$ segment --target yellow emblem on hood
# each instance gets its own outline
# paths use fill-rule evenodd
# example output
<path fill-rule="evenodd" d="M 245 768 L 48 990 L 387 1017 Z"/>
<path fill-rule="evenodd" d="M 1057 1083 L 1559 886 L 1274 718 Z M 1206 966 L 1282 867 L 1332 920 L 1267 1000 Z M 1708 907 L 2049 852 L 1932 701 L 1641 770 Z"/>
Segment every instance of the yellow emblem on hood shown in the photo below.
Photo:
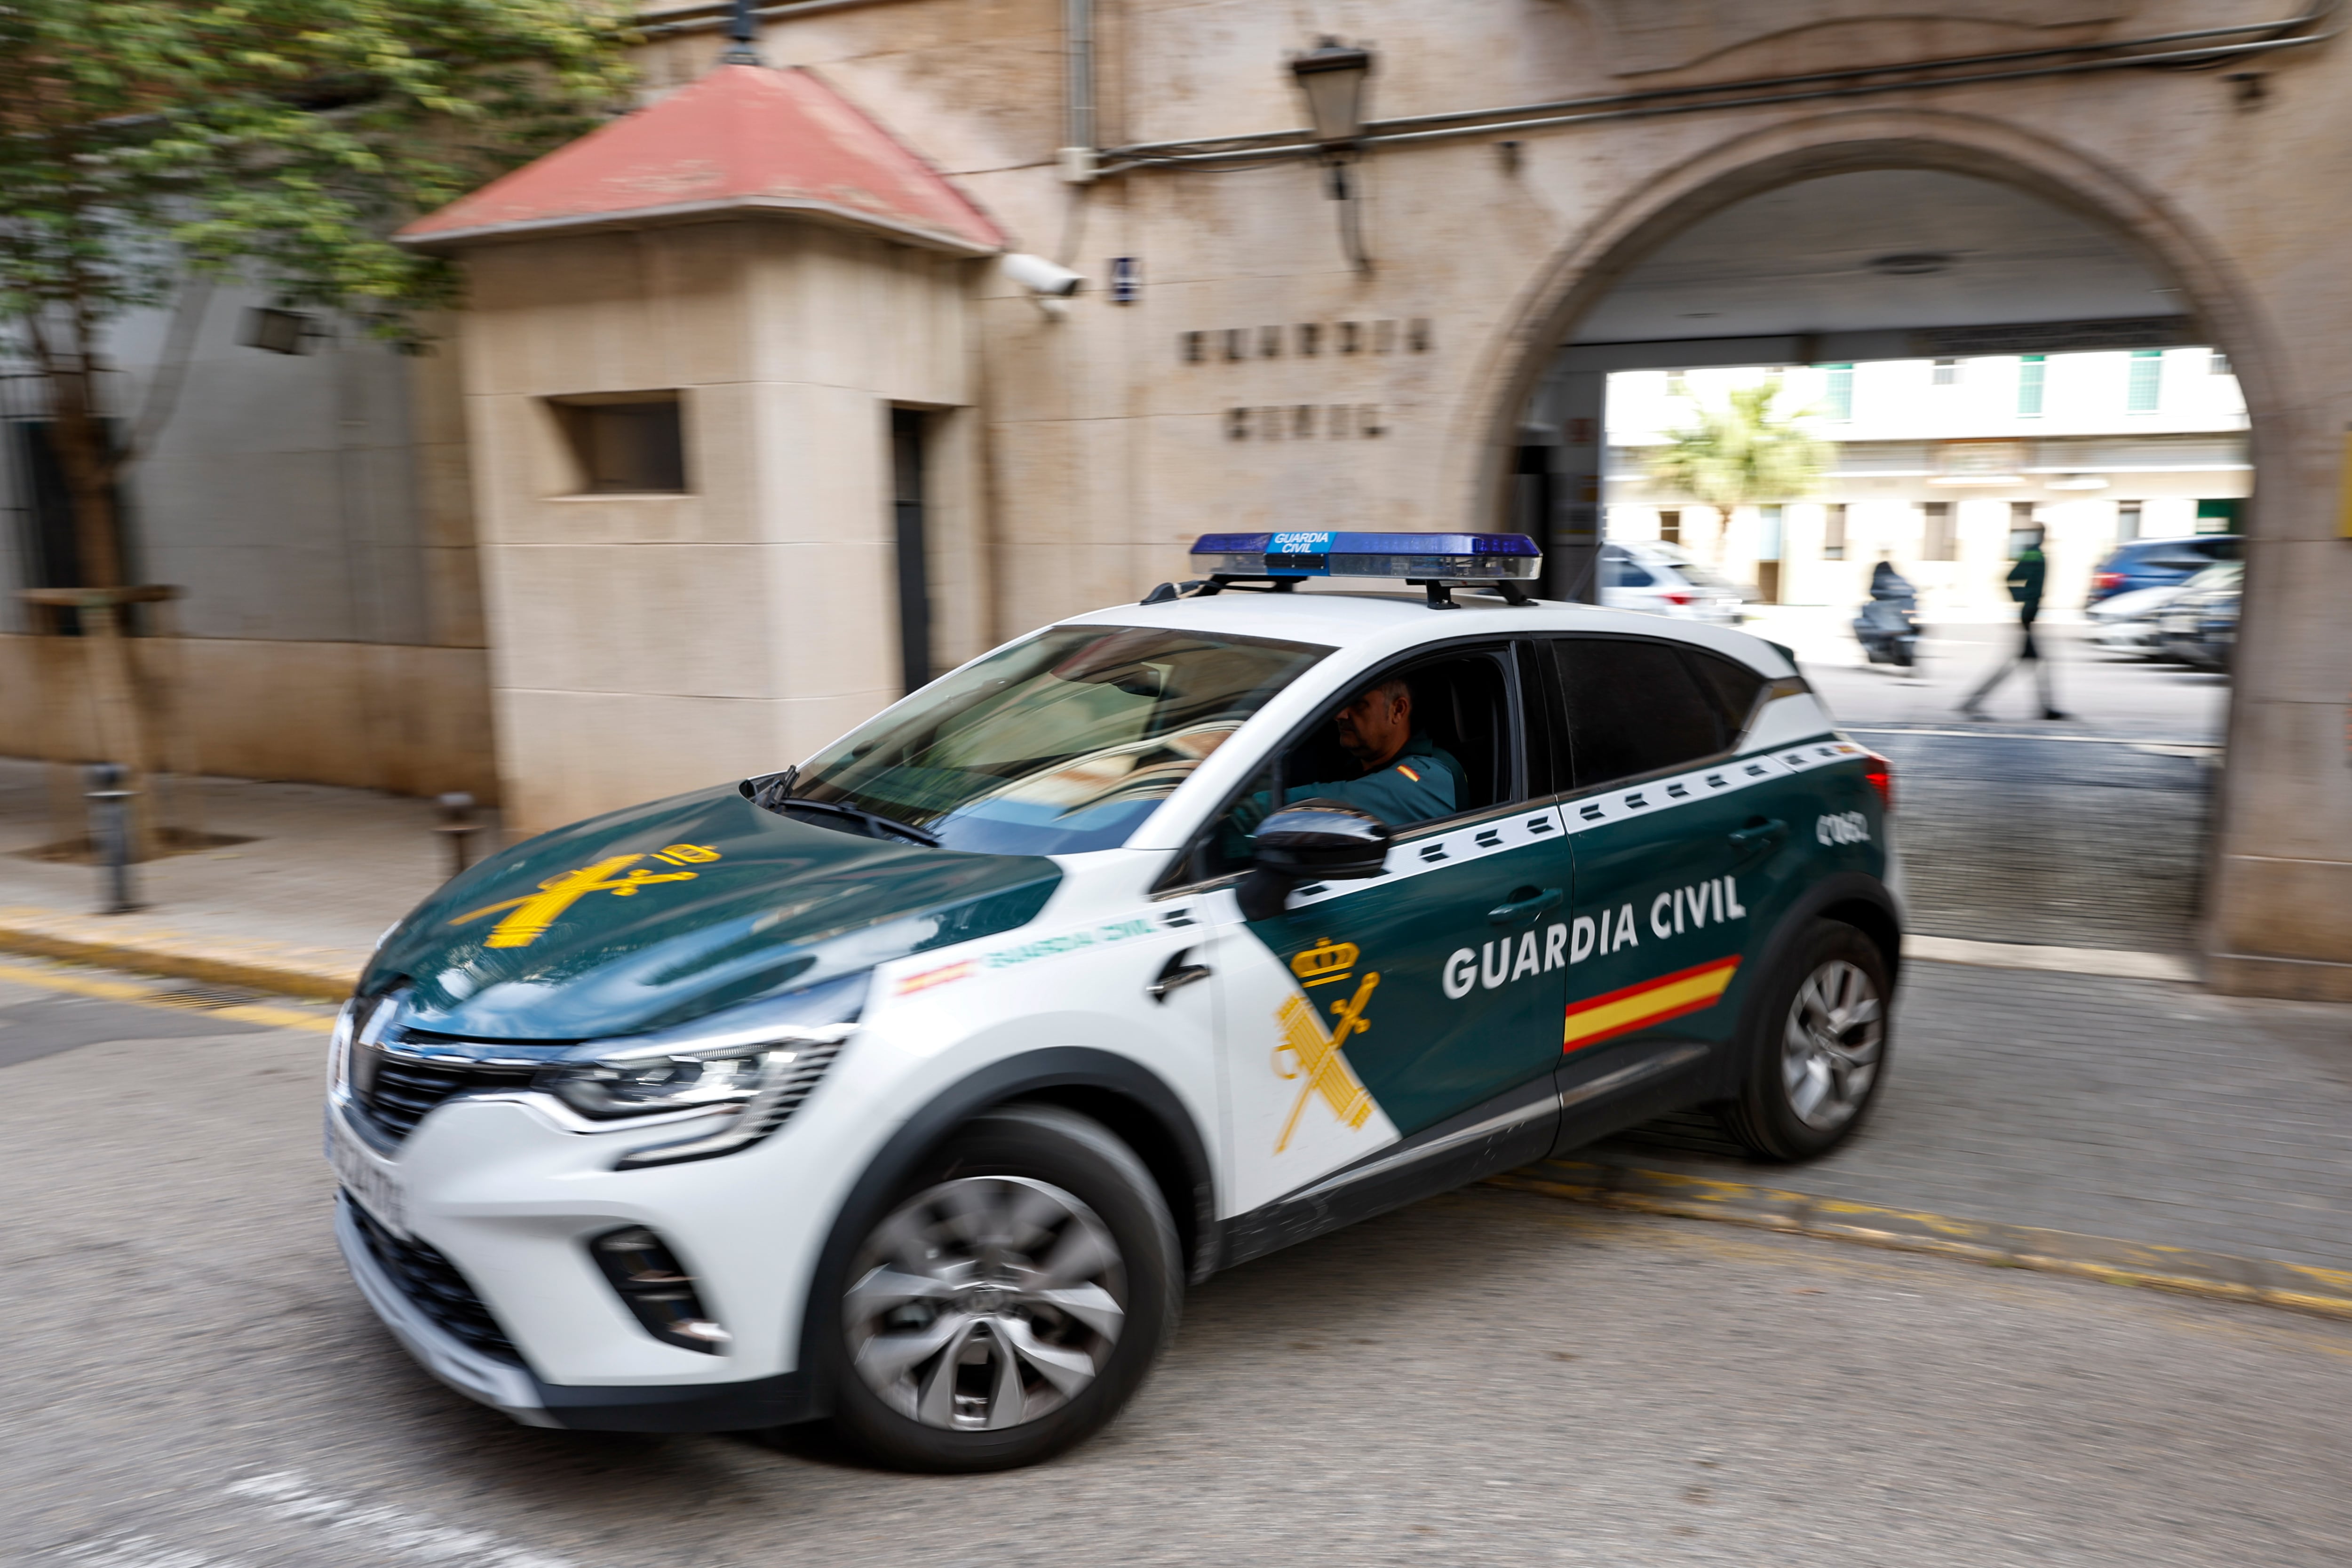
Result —
<path fill-rule="evenodd" d="M 694 871 L 657 873 L 647 869 L 629 869 L 646 857 L 643 852 L 610 857 L 593 865 L 566 872 L 540 883 L 538 892 L 488 905 L 454 918 L 448 924 L 459 925 L 503 910 L 510 911 L 492 931 L 485 945 L 491 948 L 528 947 L 543 934 L 581 899 L 597 891 L 629 897 L 646 885 L 696 879 Z M 654 858 L 671 864 L 719 859 L 719 853 L 704 846 L 677 845 L 655 853 Z"/>

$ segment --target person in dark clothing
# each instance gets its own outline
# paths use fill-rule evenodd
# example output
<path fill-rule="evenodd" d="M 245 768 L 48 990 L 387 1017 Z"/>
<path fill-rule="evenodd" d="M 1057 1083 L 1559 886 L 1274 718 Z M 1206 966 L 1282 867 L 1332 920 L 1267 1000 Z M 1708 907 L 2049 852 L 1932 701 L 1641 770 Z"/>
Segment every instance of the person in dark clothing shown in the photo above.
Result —
<path fill-rule="evenodd" d="M 2038 650 L 2033 629 L 2042 603 L 2047 574 L 2047 561 L 2042 546 L 2046 533 L 2038 525 L 2006 578 L 2008 592 L 2020 607 L 2021 639 L 2018 651 L 1997 668 L 1959 706 L 1962 716 L 1971 719 L 1982 718 L 1981 704 L 2000 683 L 2026 662 L 2032 664 L 2042 718 L 2053 721 L 2069 717 L 2055 707 L 2049 665 Z"/>
<path fill-rule="evenodd" d="M 1393 679 L 1365 688 L 1334 715 L 1337 742 L 1362 770 L 1357 777 L 1290 785 L 1284 792 L 1286 805 L 1321 798 L 1372 815 L 1393 830 L 1451 815 L 1458 809 L 1467 792 L 1467 773 L 1456 759 L 1412 726 L 1412 692 L 1404 679 Z M 1270 810 L 1269 791 L 1251 795 L 1232 814 L 1234 826 L 1244 832 L 1254 829 Z"/>
<path fill-rule="evenodd" d="M 1916 590 L 1894 564 L 1890 555 L 1883 555 L 1874 567 L 1868 590 L 1874 599 L 1915 596 Z"/>

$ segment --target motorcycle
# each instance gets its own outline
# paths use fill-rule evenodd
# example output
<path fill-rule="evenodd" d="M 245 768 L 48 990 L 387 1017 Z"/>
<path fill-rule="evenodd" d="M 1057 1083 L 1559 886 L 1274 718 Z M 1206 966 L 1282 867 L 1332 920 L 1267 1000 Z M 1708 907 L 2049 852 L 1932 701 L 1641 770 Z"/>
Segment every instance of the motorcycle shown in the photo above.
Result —
<path fill-rule="evenodd" d="M 1870 600 L 1864 605 L 1853 622 L 1853 629 L 1871 664 L 1889 664 L 1906 670 L 1917 670 L 1921 637 L 1917 615 L 1916 588 L 1891 569 L 1874 574 Z"/>

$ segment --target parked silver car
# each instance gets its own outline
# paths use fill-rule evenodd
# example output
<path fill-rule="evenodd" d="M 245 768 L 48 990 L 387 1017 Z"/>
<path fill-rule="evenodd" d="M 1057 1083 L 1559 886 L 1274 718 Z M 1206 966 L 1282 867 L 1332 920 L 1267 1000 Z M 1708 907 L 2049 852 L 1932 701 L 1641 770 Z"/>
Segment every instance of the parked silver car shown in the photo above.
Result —
<path fill-rule="evenodd" d="M 1610 542 L 1602 546 L 1601 563 L 1601 602 L 1605 607 L 1629 609 L 1727 626 L 1738 626 L 1744 618 L 1744 590 L 1676 544 L 1662 542 Z"/>
<path fill-rule="evenodd" d="M 2158 637 L 2159 616 L 2182 592 L 2183 584 L 2168 584 L 2126 592 L 2100 601 L 2088 607 L 2086 615 L 2092 627 L 2088 639 L 2092 645 L 2111 653 L 2132 658 L 2153 658 L 2162 656 Z"/>
<path fill-rule="evenodd" d="M 2210 567 L 2189 580 L 2159 616 L 2158 634 L 2161 656 L 2204 669 L 2226 670 L 2231 663 L 2238 631 L 2244 563 L 2232 561 Z"/>

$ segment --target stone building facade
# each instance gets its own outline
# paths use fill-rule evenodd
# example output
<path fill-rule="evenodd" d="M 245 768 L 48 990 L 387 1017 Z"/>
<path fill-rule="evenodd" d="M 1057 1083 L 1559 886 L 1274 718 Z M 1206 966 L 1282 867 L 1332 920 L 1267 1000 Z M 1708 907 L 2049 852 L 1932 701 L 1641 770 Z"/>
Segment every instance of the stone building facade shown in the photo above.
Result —
<path fill-rule="evenodd" d="M 669 163 L 501 230 L 494 218 L 416 235 L 462 257 L 474 291 L 443 376 L 416 379 L 416 430 L 461 429 L 482 582 L 486 730 L 516 825 L 528 828 L 802 755 L 906 684 L 1056 615 L 1129 597 L 1184 571 L 1184 543 L 1205 528 L 1534 526 L 1569 586 L 1594 544 L 1606 463 L 1598 387 L 1607 373 L 1683 364 L 1855 363 L 2090 347 L 2218 347 L 2243 388 L 2251 456 L 2248 605 L 2206 941 L 2220 984 L 2297 994 L 2352 994 L 2352 788 L 2340 604 L 2352 590 L 2352 549 L 2341 533 L 2352 294 L 2337 233 L 2352 125 L 2352 59 L 2322 15 L 2228 0 L 1510 0 L 1435 5 L 1384 0 L 814 0 L 761 7 L 760 70 L 809 77 L 842 111 L 934 173 L 982 226 L 911 224 L 869 184 L 699 201 L 729 149 L 681 136 Z M 1287 60 L 1326 34 L 1372 47 L 1369 125 L 1342 158 L 1347 199 L 1332 197 L 1334 153 L 1309 135 Z M 641 113 L 597 134 L 618 137 L 712 78 L 726 7 L 698 4 L 647 16 Z M 2010 215 L 2014 242 L 1976 257 L 1940 237 L 1879 247 L 1904 212 L 1930 230 L 1956 191 Z M 1087 279 L 1075 297 L 1040 300 L 1006 260 L 1037 255 Z M 1911 255 L 1958 258 L 1933 289 L 1898 293 Z M 1770 217 L 1706 257 L 1691 249 L 1744 213 Z"/>

